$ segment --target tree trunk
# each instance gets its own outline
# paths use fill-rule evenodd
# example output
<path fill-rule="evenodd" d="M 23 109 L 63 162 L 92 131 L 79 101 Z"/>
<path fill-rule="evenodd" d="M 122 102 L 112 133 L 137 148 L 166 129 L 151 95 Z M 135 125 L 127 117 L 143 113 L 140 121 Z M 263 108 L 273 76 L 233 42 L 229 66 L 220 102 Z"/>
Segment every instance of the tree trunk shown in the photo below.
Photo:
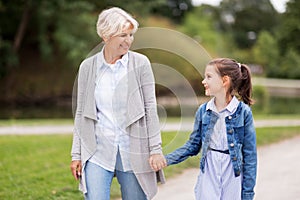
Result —
<path fill-rule="evenodd" d="M 30 13 L 31 1 L 32 0 L 27 0 L 25 3 L 23 12 L 21 20 L 17 31 L 15 36 L 14 41 L 13 48 L 14 52 L 17 52 L 19 49 L 24 36 L 25 32 L 28 22 Z"/>

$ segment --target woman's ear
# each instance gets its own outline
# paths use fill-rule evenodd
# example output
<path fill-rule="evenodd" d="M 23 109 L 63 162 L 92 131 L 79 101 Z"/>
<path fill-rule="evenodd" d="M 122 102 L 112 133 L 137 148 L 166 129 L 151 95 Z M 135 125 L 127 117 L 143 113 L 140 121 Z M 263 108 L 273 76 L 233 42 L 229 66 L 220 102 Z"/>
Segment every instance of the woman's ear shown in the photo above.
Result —
<path fill-rule="evenodd" d="M 104 37 L 101 39 L 105 42 L 103 43 L 107 43 L 108 42 L 110 38 L 108 37 Z"/>

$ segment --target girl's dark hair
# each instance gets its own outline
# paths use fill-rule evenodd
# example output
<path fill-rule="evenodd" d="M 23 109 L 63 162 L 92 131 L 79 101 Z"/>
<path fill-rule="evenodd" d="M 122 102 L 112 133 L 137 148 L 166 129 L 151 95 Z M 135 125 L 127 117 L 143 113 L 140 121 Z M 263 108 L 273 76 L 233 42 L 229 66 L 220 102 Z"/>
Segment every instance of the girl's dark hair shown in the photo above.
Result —
<path fill-rule="evenodd" d="M 222 76 L 220 77 L 228 76 L 230 79 L 231 83 L 228 92 L 227 90 L 227 95 L 237 95 L 242 101 L 250 106 L 254 103 L 251 97 L 252 95 L 252 90 L 251 73 L 249 68 L 247 65 L 238 63 L 238 62 L 232 59 L 226 58 L 216 58 L 218 59 L 214 59 L 208 63 L 208 65 L 212 65 L 216 67 L 216 71 Z"/>

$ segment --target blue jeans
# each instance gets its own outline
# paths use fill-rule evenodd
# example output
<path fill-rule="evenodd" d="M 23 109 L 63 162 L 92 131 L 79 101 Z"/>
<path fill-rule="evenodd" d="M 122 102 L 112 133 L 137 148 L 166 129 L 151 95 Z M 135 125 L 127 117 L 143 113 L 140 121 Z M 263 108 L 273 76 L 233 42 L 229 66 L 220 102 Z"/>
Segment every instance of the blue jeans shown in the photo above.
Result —
<path fill-rule="evenodd" d="M 85 168 L 86 177 L 87 191 L 85 195 L 85 200 L 110 200 L 110 191 L 112 180 L 114 176 L 114 172 L 108 171 L 97 165 L 91 162 L 87 162 Z M 115 173 L 118 181 L 121 187 L 122 200 L 147 200 L 146 196 L 136 178 L 133 172 L 128 172 L 116 171 Z"/>

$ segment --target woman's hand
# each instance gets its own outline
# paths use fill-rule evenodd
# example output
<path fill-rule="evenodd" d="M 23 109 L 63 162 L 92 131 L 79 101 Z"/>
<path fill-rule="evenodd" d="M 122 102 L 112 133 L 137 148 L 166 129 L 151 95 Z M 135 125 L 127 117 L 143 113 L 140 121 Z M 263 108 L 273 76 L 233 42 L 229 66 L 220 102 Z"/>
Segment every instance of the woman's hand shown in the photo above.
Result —
<path fill-rule="evenodd" d="M 165 157 L 161 154 L 154 154 L 152 155 L 151 155 L 149 159 L 149 163 L 151 167 L 154 171 L 157 171 L 167 166 L 167 163 Z"/>
<path fill-rule="evenodd" d="M 79 179 L 81 176 L 82 172 L 82 168 L 81 161 L 79 160 L 75 160 L 71 162 L 70 167 L 73 177 L 77 180 L 79 180 Z"/>

